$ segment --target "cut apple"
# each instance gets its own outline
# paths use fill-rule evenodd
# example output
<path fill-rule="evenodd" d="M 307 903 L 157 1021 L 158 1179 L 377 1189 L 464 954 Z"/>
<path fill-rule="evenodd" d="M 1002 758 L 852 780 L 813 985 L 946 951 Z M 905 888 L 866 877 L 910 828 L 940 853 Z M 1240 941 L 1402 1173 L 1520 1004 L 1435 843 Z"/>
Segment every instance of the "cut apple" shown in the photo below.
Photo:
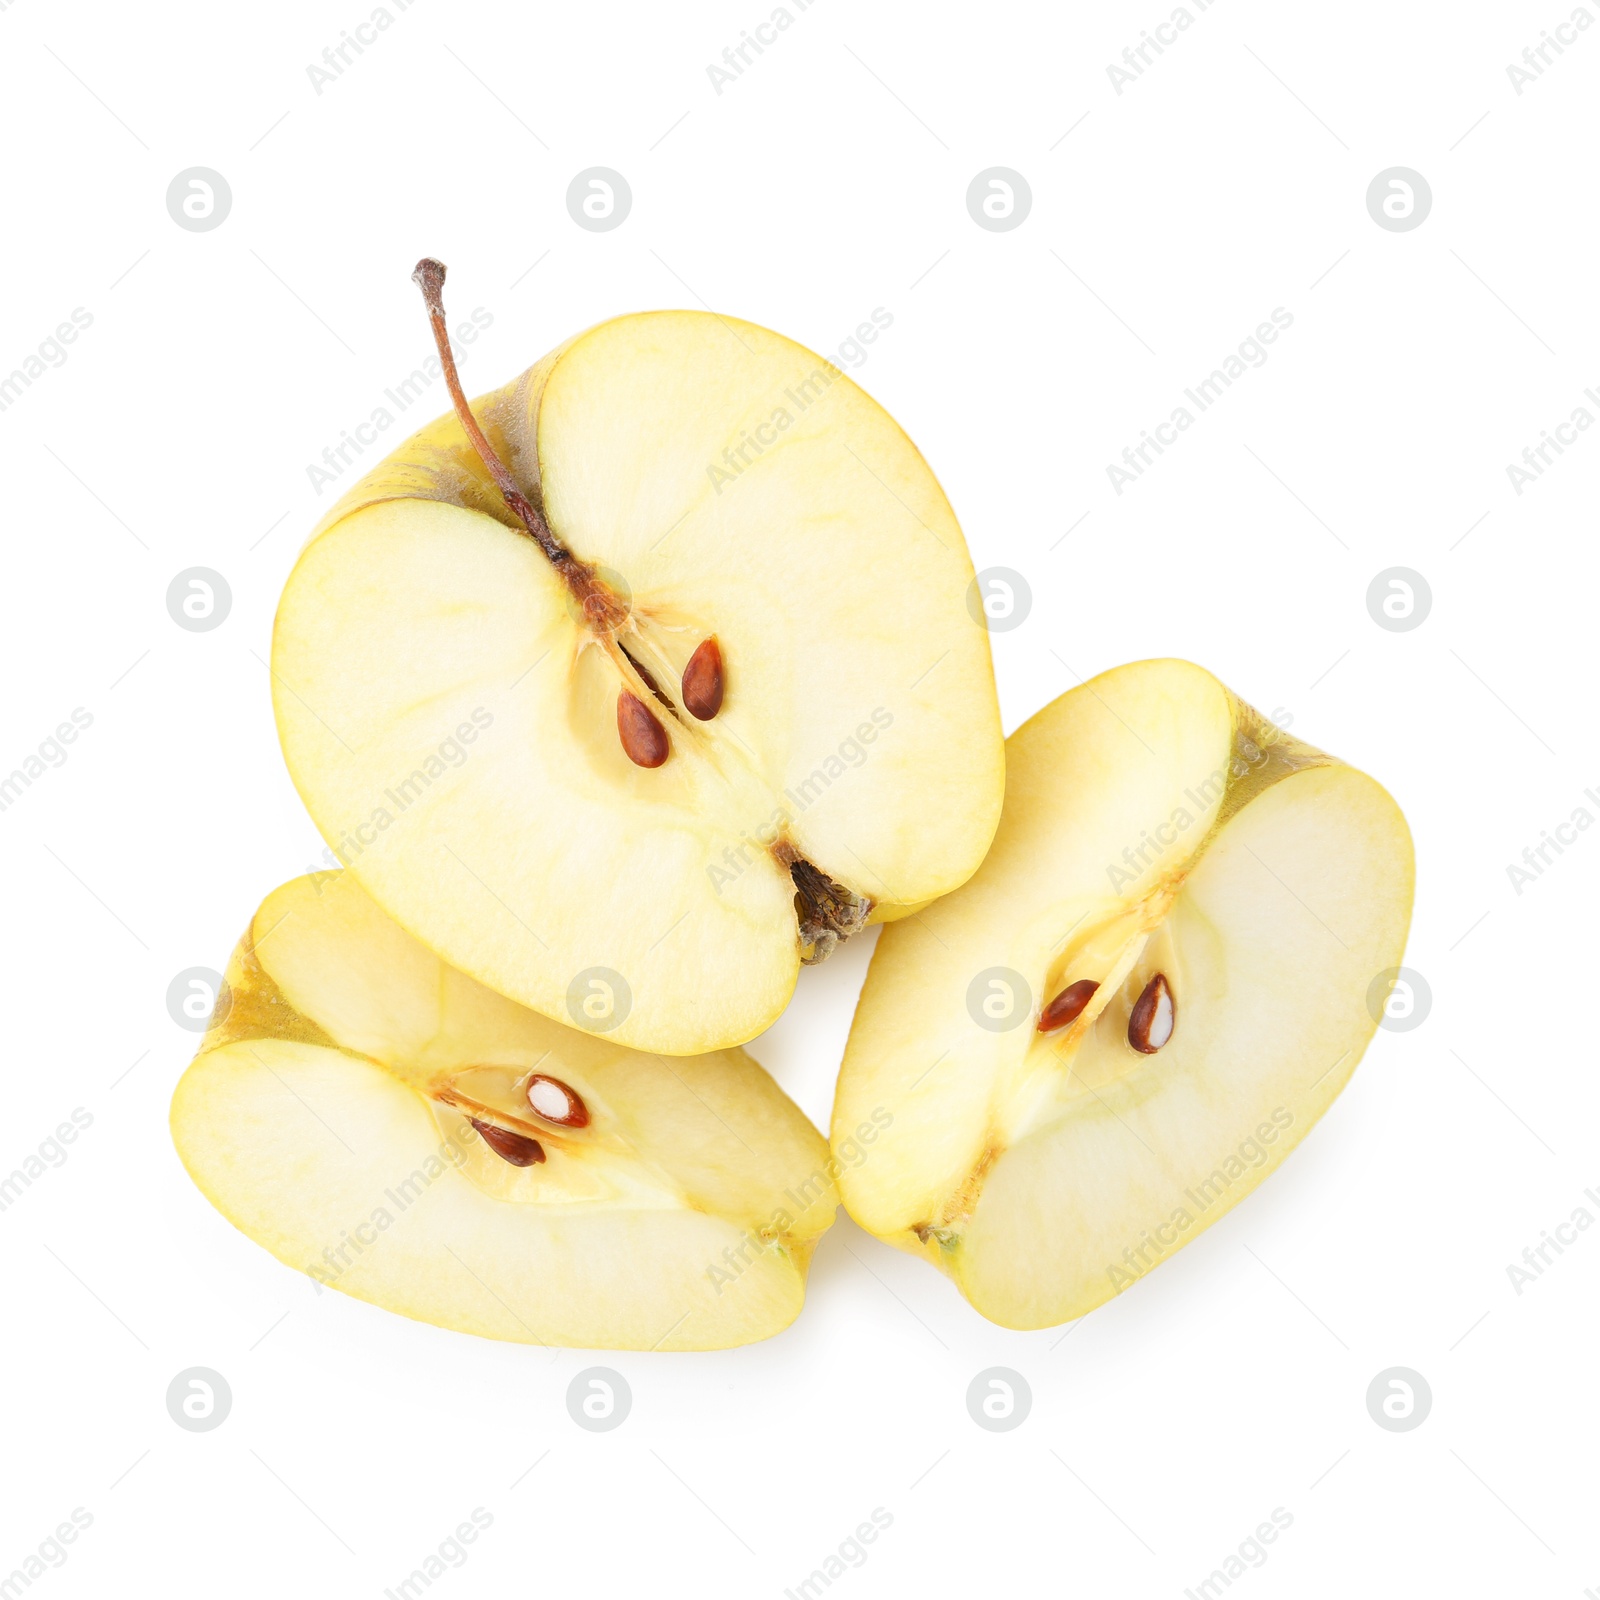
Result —
<path fill-rule="evenodd" d="M 287 583 L 277 618 L 272 661 L 277 722 L 290 773 L 330 848 L 388 913 L 451 964 L 559 1022 L 593 1025 L 579 1002 L 601 982 L 605 1030 L 619 1042 L 675 1055 L 747 1041 L 783 1010 L 802 960 L 818 959 L 869 921 L 890 920 L 960 885 L 980 863 L 1000 815 L 1004 756 L 986 634 L 967 607 L 973 569 L 951 508 L 918 451 L 880 407 L 824 359 L 762 327 L 697 311 L 624 316 L 580 335 L 507 386 L 419 432 L 347 494 L 318 526 Z M 418 267 L 452 383 L 435 262 Z"/>
<path fill-rule="evenodd" d="M 550 1022 L 451 969 L 387 917 L 346 872 L 293 880 L 264 901 L 229 965 L 226 1002 L 175 1092 L 170 1122 L 179 1153 L 201 1191 L 244 1234 L 316 1281 L 419 1320 L 492 1338 L 553 1345 L 672 1350 L 723 1348 L 772 1336 L 799 1313 L 810 1255 L 838 1201 L 826 1142 L 762 1069 L 738 1049 L 668 1061 Z"/>
<path fill-rule="evenodd" d="M 949 897 L 882 932 L 853 1024 L 834 1111 L 836 1138 L 878 1106 L 893 1118 L 863 1164 L 841 1175 L 845 1207 L 865 1229 L 940 1266 L 983 1315 L 1012 1328 L 1044 1327 L 1084 1314 L 1140 1278 L 1241 1200 L 1298 1144 L 1347 1082 L 1378 1022 L 1368 997 L 1401 962 L 1414 889 L 1411 838 L 1397 805 L 1373 779 L 1281 732 L 1195 665 L 1152 660 L 1107 672 L 1047 706 L 1008 740 L 1005 811 L 991 852 L 977 876 Z"/>

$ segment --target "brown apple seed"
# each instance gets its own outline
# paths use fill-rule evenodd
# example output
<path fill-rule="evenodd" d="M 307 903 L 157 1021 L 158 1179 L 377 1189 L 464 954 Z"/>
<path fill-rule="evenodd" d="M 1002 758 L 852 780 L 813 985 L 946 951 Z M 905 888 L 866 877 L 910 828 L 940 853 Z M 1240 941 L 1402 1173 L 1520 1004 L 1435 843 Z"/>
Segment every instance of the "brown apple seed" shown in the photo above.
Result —
<path fill-rule="evenodd" d="M 526 1098 L 533 1111 L 544 1120 L 563 1127 L 580 1128 L 588 1125 L 589 1115 L 583 1099 L 571 1087 L 560 1080 L 544 1074 L 533 1074 L 526 1086 Z"/>
<path fill-rule="evenodd" d="M 1085 979 L 1073 983 L 1056 995 L 1043 1010 L 1037 1026 L 1039 1032 L 1046 1033 L 1061 1029 L 1077 1019 L 1097 991 L 1098 985 L 1095 981 Z"/>
<path fill-rule="evenodd" d="M 691 657 L 682 676 L 683 704 L 700 721 L 710 720 L 717 715 L 723 702 L 724 690 L 724 668 L 719 644 L 714 636 L 702 641 Z"/>
<path fill-rule="evenodd" d="M 475 1118 L 468 1118 L 471 1125 L 482 1137 L 487 1145 L 504 1160 L 517 1167 L 524 1167 L 545 1162 L 546 1158 L 543 1148 L 536 1140 Z"/>
<path fill-rule="evenodd" d="M 670 746 L 666 732 L 661 722 L 647 706 L 627 689 L 619 691 L 617 706 L 617 727 L 622 746 L 629 759 L 639 766 L 649 769 L 660 767 L 668 758 Z"/>
<path fill-rule="evenodd" d="M 1157 973 L 1147 984 L 1132 1009 L 1128 1026 L 1128 1040 L 1131 1046 L 1142 1053 L 1154 1054 L 1169 1041 L 1175 1028 L 1175 1001 L 1165 975 Z"/>

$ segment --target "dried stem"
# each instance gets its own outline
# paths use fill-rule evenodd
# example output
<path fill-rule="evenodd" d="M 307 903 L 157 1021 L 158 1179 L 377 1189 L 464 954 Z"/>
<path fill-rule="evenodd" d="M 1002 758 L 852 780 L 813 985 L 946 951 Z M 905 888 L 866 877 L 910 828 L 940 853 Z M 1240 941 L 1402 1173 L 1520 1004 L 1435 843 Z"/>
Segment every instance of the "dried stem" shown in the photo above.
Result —
<path fill-rule="evenodd" d="M 433 258 L 424 258 L 416 265 L 412 277 L 422 291 L 447 386 L 458 418 L 484 465 L 498 487 L 506 503 L 550 561 L 559 568 L 578 565 L 572 555 L 555 539 L 541 513 L 519 490 L 508 468 L 499 458 L 470 409 L 460 383 L 446 325 L 442 289 L 447 270 L 444 264 Z"/>

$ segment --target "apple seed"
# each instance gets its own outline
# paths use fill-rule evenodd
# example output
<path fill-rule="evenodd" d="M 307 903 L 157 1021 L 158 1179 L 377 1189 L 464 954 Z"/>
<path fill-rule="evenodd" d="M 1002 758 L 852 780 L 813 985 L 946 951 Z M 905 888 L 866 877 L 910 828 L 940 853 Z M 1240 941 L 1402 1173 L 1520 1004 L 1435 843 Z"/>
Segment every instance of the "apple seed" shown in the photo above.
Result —
<path fill-rule="evenodd" d="M 685 668 L 682 678 L 683 703 L 696 719 L 707 722 L 716 716 L 722 705 L 724 693 L 724 674 L 722 656 L 718 642 L 714 636 L 703 641 L 694 652 Z"/>
<path fill-rule="evenodd" d="M 617 723 L 619 736 L 625 753 L 637 765 L 648 769 L 660 767 L 667 759 L 670 747 L 664 727 L 652 711 L 626 688 L 619 692 L 617 704 Z"/>
<path fill-rule="evenodd" d="M 470 1124 L 482 1137 L 487 1145 L 506 1162 L 518 1167 L 525 1167 L 546 1162 L 545 1152 L 538 1141 L 469 1116 Z"/>
<path fill-rule="evenodd" d="M 1098 985 L 1095 981 L 1085 979 L 1073 983 L 1056 995 L 1043 1010 L 1037 1026 L 1040 1033 L 1053 1032 L 1068 1025 L 1077 1019 L 1097 991 Z"/>
<path fill-rule="evenodd" d="M 1142 1053 L 1153 1054 L 1169 1042 L 1175 1026 L 1175 1002 L 1165 975 L 1157 973 L 1147 984 L 1133 1007 L 1128 1024 L 1128 1040 L 1131 1046 Z"/>
<path fill-rule="evenodd" d="M 565 1127 L 580 1128 L 588 1125 L 589 1115 L 583 1099 L 571 1087 L 560 1080 L 544 1074 L 534 1074 L 527 1083 L 525 1092 L 528 1103 L 535 1113 L 546 1121 Z"/>

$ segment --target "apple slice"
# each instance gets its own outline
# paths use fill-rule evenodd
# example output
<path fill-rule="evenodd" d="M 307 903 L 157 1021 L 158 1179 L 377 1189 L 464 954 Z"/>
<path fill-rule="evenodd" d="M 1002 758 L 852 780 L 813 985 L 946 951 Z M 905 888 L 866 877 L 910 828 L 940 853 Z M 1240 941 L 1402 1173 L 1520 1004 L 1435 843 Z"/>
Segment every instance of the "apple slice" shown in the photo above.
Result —
<path fill-rule="evenodd" d="M 819 959 L 870 920 L 889 920 L 959 886 L 980 863 L 1000 816 L 1004 755 L 986 633 L 968 602 L 974 572 L 950 506 L 913 444 L 872 400 L 822 358 L 764 328 L 698 311 L 623 316 L 577 337 L 506 386 L 421 431 L 356 486 L 323 519 L 288 580 L 276 621 L 272 679 L 279 732 L 290 773 L 331 849 L 389 914 L 452 964 L 546 1016 L 588 1027 L 595 1017 L 620 1042 L 676 1055 L 749 1040 L 783 1010 L 802 960 Z M 443 267 L 419 266 L 447 376 L 457 391 L 439 296 Z"/>
<path fill-rule="evenodd" d="M 1371 778 L 1283 733 L 1193 664 L 1152 660 L 1111 671 L 1060 697 L 1010 737 L 1004 817 L 985 865 L 963 889 L 881 934 L 855 1018 L 835 1101 L 836 1139 L 877 1106 L 893 1118 L 864 1163 L 841 1176 L 845 1207 L 865 1229 L 940 1266 L 983 1315 L 1011 1328 L 1040 1328 L 1081 1315 L 1128 1286 L 1227 1211 L 1281 1163 L 1347 1082 L 1377 1024 L 1371 997 L 1401 961 L 1413 896 L 1413 859 L 1408 829 L 1392 798 Z"/>
<path fill-rule="evenodd" d="M 838 1204 L 827 1144 L 765 1072 L 739 1049 L 669 1061 L 549 1022 L 446 966 L 384 914 L 347 873 L 299 878 L 271 894 L 257 913 L 228 967 L 229 997 L 174 1094 L 170 1124 L 179 1153 L 200 1190 L 238 1228 L 293 1268 L 351 1295 L 440 1326 L 505 1340 L 618 1349 L 714 1349 L 762 1339 L 782 1330 L 800 1310 L 810 1254 Z"/>

